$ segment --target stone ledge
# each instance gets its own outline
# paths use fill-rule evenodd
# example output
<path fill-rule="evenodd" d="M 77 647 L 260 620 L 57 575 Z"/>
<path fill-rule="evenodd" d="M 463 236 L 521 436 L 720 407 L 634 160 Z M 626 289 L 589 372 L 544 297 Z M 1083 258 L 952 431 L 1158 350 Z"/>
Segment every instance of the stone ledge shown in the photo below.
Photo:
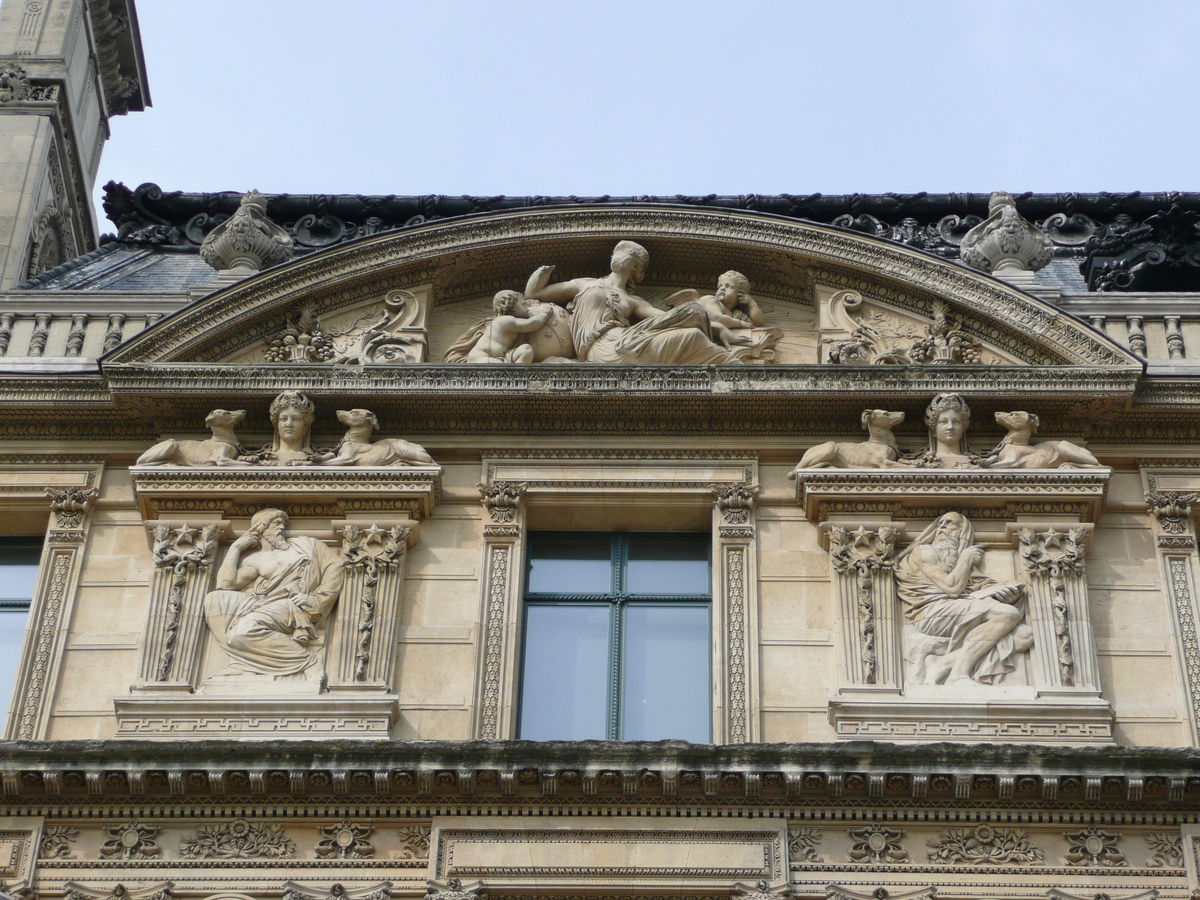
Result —
<path fill-rule="evenodd" d="M 933 742 L 945 740 L 976 743 L 1016 742 L 1027 743 L 1109 745 L 1113 744 L 1113 712 L 1108 702 L 1094 695 L 1041 697 L 1025 699 L 960 698 L 924 698 L 867 696 L 857 697 L 848 690 L 839 698 L 829 701 L 829 719 L 840 737 L 851 740 L 871 739 L 898 742 Z"/>
<path fill-rule="evenodd" d="M 117 736 L 153 740 L 177 740 L 190 737 L 226 738 L 255 740 L 272 739 L 303 740 L 321 736 L 333 736 L 366 739 L 386 738 L 399 713 L 398 698 L 390 693 L 356 698 L 342 693 L 335 695 L 258 697 L 214 694 L 158 697 L 140 696 L 118 698 L 114 701 L 118 723 Z"/>

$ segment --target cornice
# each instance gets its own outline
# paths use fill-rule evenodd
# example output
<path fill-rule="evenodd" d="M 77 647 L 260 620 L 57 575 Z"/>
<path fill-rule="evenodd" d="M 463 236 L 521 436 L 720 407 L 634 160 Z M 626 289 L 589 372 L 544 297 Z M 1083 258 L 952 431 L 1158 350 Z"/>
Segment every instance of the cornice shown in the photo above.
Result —
<path fill-rule="evenodd" d="M 537 241 L 550 242 L 574 238 L 687 240 L 763 250 L 878 275 L 942 298 L 985 319 L 995 320 L 1024 334 L 1056 363 L 1095 366 L 1141 366 L 1140 359 L 1085 324 L 1002 281 L 905 246 L 845 230 L 773 216 L 733 211 L 647 205 L 539 208 L 440 222 L 364 238 L 281 265 L 197 301 L 124 344 L 106 359 L 113 364 L 224 358 L 222 340 L 244 341 L 262 330 L 259 322 L 303 298 L 314 302 L 319 309 L 346 303 L 345 295 L 401 287 L 400 271 L 446 256 Z"/>
<path fill-rule="evenodd" d="M 940 806 L 992 806 L 1004 802 L 1053 808 L 1196 810 L 1200 797 L 1200 750 L 1189 748 L 1072 747 L 992 744 L 890 744 L 871 742 L 779 744 L 696 745 L 683 742 L 375 741 L 290 741 L 284 754 L 275 741 L 118 741 L 0 742 L 0 775 L 6 803 L 38 803 L 86 800 L 193 802 L 209 797 L 225 801 L 253 795 L 277 799 L 362 798 L 427 800 L 492 796 L 520 800 L 591 795 L 629 800 L 784 800 L 847 804 L 932 801 Z"/>

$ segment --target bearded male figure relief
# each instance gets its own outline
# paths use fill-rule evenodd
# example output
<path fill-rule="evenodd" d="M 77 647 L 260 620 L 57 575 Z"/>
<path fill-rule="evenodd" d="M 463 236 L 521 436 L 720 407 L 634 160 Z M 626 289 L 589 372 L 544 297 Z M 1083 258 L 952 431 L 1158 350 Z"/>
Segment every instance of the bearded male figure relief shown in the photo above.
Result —
<path fill-rule="evenodd" d="M 943 515 L 897 556 L 895 567 L 897 590 L 909 627 L 905 629 L 905 658 L 913 682 L 929 684 L 973 682 L 991 685 L 1015 668 L 1014 655 L 1028 651 L 1033 645 L 1033 630 L 1025 621 L 1025 585 L 1019 582 L 999 583 L 974 571 L 983 562 L 983 550 L 974 544 L 973 526 L 964 516 L 951 512 Z"/>
<path fill-rule="evenodd" d="M 262 509 L 251 518 L 249 530 L 232 542 L 217 575 L 217 588 L 206 595 L 204 605 L 206 620 L 217 642 L 230 658 L 228 667 L 214 678 L 262 678 L 303 682 L 319 690 L 325 676 L 324 655 L 325 625 L 342 589 L 344 570 L 340 557 L 321 541 L 305 536 L 286 536 L 288 517 L 281 509 Z"/>

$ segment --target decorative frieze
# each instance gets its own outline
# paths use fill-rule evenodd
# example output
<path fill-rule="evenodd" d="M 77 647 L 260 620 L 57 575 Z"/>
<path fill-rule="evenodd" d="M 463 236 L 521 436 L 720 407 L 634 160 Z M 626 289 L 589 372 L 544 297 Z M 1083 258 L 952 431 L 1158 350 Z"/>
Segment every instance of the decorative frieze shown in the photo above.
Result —
<path fill-rule="evenodd" d="M 294 856 L 296 851 L 295 843 L 284 835 L 283 826 L 238 819 L 227 824 L 198 826 L 193 836 L 183 839 L 180 843 L 180 856 L 193 859 L 274 859 Z"/>
<path fill-rule="evenodd" d="M 158 826 L 145 825 L 131 818 L 127 823 L 106 827 L 108 838 L 100 847 L 100 855 L 106 858 L 126 860 L 150 859 L 161 855 L 161 848 L 156 839 L 160 830 Z"/>
<path fill-rule="evenodd" d="M 284 886 L 282 900 L 393 900 L 393 883 L 388 881 L 349 890 L 340 883 L 335 883 L 328 887 L 302 884 L 289 880 Z"/>
<path fill-rule="evenodd" d="M 1045 859 L 1043 851 L 1032 845 L 1027 832 L 1023 829 L 980 824 L 972 828 L 949 829 L 939 832 L 937 837 L 927 842 L 929 862 L 997 866 L 1022 866 L 1041 865 Z"/>
<path fill-rule="evenodd" d="M 321 839 L 316 845 L 316 852 L 319 857 L 350 860 L 367 858 L 374 855 L 375 849 L 369 839 L 374 827 L 357 824 L 348 819 L 320 828 Z"/>
<path fill-rule="evenodd" d="M 850 829 L 847 833 L 853 842 L 848 853 L 849 862 L 886 863 L 909 863 L 909 852 L 900 845 L 905 833 L 903 829 L 889 828 L 879 823 Z"/>
<path fill-rule="evenodd" d="M 1065 857 L 1066 865 L 1072 866 L 1110 868 L 1115 867 L 1126 867 L 1130 864 L 1118 846 L 1121 839 L 1121 833 L 1102 830 L 1093 825 L 1076 831 L 1062 833 L 1069 845 Z"/>

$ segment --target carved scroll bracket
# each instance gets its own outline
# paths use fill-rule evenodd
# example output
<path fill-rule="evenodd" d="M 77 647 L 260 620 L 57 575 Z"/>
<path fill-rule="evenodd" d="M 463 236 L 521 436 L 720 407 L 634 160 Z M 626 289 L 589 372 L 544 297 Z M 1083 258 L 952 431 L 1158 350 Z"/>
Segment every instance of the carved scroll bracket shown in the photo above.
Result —
<path fill-rule="evenodd" d="M 1040 523 L 1035 527 L 1018 523 L 1007 525 L 1006 531 L 1016 549 L 1030 587 L 1028 620 L 1035 633 L 1033 650 L 1042 689 L 1072 689 L 1099 693 L 1100 680 L 1088 605 L 1085 559 L 1094 525 L 1065 522 L 1056 524 Z"/>
<path fill-rule="evenodd" d="M 843 679 L 849 685 L 860 686 L 869 685 L 898 690 L 901 684 L 902 664 L 898 639 L 897 602 L 892 567 L 896 543 L 904 534 L 903 526 L 887 523 L 862 523 L 856 529 L 827 523 L 820 527 L 821 540 L 829 551 L 843 627 L 842 643 L 844 664 Z"/>
<path fill-rule="evenodd" d="M 334 639 L 337 655 L 330 681 L 330 692 L 361 689 L 390 691 L 395 661 L 396 633 L 404 582 L 408 549 L 417 542 L 417 523 L 410 519 L 369 521 L 333 521 L 334 528 L 342 537 L 342 556 L 346 570 Z"/>

